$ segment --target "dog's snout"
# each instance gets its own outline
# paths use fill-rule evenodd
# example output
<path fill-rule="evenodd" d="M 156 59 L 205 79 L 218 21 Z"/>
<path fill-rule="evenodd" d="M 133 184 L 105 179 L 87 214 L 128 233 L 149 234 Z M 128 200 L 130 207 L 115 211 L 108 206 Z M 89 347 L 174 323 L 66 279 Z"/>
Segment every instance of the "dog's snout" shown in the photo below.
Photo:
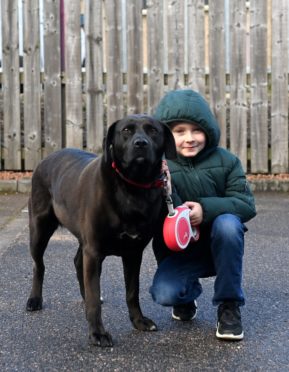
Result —
<path fill-rule="evenodd" d="M 134 145 L 134 147 L 138 148 L 142 148 L 147 147 L 149 143 L 147 139 L 143 137 L 139 137 L 135 139 L 133 143 Z"/>

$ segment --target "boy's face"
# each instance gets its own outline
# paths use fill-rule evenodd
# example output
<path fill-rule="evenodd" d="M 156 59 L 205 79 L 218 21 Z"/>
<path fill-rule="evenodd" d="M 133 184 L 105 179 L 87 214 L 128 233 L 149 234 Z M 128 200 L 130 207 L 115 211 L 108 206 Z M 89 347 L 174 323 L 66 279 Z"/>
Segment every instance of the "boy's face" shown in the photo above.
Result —
<path fill-rule="evenodd" d="M 176 145 L 177 151 L 179 154 L 185 157 L 193 157 L 197 155 L 201 150 L 203 150 L 206 144 L 206 137 L 204 132 L 196 124 L 181 122 L 173 125 L 172 129 L 172 133 L 174 137 Z"/>

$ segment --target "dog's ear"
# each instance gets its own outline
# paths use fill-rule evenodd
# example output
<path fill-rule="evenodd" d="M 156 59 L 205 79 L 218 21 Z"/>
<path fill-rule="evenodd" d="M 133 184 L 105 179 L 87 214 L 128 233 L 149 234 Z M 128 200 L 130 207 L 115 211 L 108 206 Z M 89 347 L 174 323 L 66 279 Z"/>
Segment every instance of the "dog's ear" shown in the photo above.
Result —
<path fill-rule="evenodd" d="M 118 121 L 115 122 L 109 126 L 107 133 L 103 140 L 103 151 L 104 159 L 106 163 L 112 163 L 113 159 L 113 143 L 115 128 Z"/>
<path fill-rule="evenodd" d="M 169 160 L 173 160 L 176 159 L 177 155 L 176 147 L 174 138 L 172 133 L 169 127 L 164 123 L 162 123 L 164 130 L 165 144 L 165 151 L 164 149 L 165 154 L 165 158 Z"/>

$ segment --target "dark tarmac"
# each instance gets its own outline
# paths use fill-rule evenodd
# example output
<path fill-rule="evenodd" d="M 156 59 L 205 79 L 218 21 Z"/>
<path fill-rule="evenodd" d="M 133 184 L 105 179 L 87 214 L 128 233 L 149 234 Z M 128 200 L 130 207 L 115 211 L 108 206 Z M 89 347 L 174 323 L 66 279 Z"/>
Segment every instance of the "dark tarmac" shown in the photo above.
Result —
<path fill-rule="evenodd" d="M 28 249 L 28 231 L 27 194 L 0 195 L 0 315 L 0 371 L 200 371 L 289 371 L 289 193 L 255 193 L 258 216 L 247 224 L 246 244 L 244 264 L 244 288 L 246 295 L 246 306 L 241 309 L 245 336 L 242 342 L 226 342 L 215 339 L 216 309 L 211 304 L 214 278 L 202 280 L 204 292 L 198 300 L 199 311 L 196 320 L 182 323 L 171 320 L 171 309 L 154 304 L 148 292 L 156 266 L 150 246 L 146 249 L 142 266 L 140 298 L 144 314 L 154 320 L 159 328 L 158 332 L 139 332 L 132 328 L 125 303 L 124 283 L 120 258 L 110 256 L 105 260 L 102 277 L 103 303 L 103 319 L 107 330 L 112 334 L 115 344 L 113 348 L 103 349 L 91 346 L 88 342 L 87 324 L 75 274 L 73 259 L 77 249 L 77 241 L 65 230 L 58 230 L 52 238 L 45 255 L 46 273 L 44 284 L 44 308 L 41 312 L 27 313 L 24 308 L 31 288 L 32 264 Z"/>

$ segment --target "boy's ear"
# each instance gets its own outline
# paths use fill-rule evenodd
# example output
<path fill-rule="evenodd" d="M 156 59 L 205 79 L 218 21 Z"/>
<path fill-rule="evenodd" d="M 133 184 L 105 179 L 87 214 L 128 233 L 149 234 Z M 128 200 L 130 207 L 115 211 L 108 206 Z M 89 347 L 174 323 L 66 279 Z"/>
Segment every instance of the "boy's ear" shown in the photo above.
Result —
<path fill-rule="evenodd" d="M 165 146 L 164 150 L 165 154 L 165 158 L 169 160 L 173 160 L 176 159 L 177 155 L 175 140 L 172 133 L 170 129 L 165 123 L 161 122 L 162 126 L 163 124 L 165 141 L 164 146 Z"/>

